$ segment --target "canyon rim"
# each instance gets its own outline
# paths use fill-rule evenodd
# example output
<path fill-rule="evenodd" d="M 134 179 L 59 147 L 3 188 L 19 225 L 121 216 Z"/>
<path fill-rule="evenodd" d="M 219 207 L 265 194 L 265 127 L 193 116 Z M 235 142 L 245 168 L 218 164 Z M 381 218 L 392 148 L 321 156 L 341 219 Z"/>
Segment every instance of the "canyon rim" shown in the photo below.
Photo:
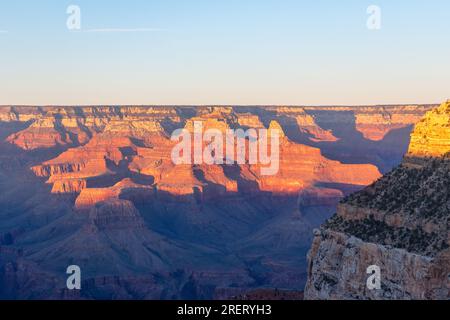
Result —
<path fill-rule="evenodd" d="M 338 207 L 337 214 L 315 232 L 315 238 L 309 254 L 308 281 L 305 292 L 305 299 L 341 299 L 358 300 L 362 299 L 405 300 L 448 300 L 450 296 L 450 214 L 449 189 L 450 177 L 449 173 L 450 137 L 450 99 L 437 108 L 427 113 L 423 119 L 417 123 L 411 137 L 411 142 L 407 153 L 401 164 L 378 181 L 361 191 L 348 196 Z M 380 278 L 381 286 L 376 290 L 369 290 L 365 284 L 364 270 L 371 265 L 376 265 L 380 270 Z"/>

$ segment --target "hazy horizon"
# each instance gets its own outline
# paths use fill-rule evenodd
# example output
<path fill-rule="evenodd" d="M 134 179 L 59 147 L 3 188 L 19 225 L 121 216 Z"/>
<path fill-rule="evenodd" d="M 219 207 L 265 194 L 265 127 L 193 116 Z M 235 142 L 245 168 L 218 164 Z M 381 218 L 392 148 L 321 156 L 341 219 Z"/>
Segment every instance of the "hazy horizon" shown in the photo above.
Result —
<path fill-rule="evenodd" d="M 294 105 L 278 104 L 206 104 L 45 104 L 41 105 L 35 104 L 36 105 L 26 104 L 6 104 L 0 105 L 0 108 L 5 107 L 31 107 L 29 108 L 38 107 L 44 108 L 61 107 L 79 107 L 83 108 L 96 107 L 245 107 L 267 107 L 308 108 L 315 108 L 326 107 L 335 108 L 343 107 L 341 108 L 352 107 L 356 108 L 359 107 L 385 107 L 408 106 L 437 106 L 443 103 L 442 102 L 430 103 L 399 103 L 391 104 L 387 103 L 377 104 L 334 104 L 314 105 L 298 104 Z"/>

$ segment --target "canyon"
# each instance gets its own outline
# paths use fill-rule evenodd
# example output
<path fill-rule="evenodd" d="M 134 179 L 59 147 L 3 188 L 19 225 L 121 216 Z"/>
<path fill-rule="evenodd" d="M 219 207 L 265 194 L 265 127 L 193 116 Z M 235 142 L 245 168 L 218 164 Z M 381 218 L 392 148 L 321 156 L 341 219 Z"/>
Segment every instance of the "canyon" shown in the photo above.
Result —
<path fill-rule="evenodd" d="M 417 123 L 412 133 L 410 146 L 401 164 L 376 182 L 358 192 L 348 196 L 339 204 L 336 215 L 327 221 L 321 228 L 314 231 L 315 237 L 309 253 L 308 279 L 305 291 L 305 299 L 340 299 L 353 300 L 357 299 L 378 300 L 392 299 L 419 300 L 448 300 L 450 296 L 450 202 L 448 187 L 450 183 L 450 100 L 428 113 Z M 366 268 L 374 264 L 381 268 L 381 288 L 371 291 L 366 285 Z"/>
<path fill-rule="evenodd" d="M 340 200 L 370 185 L 399 164 L 407 151 L 413 127 L 417 124 L 409 153 L 414 153 L 415 140 L 422 144 L 421 118 L 436 105 L 406 105 L 402 106 L 325 106 L 321 107 L 241 106 L 113 106 L 56 107 L 0 106 L 0 297 L 11 299 L 191 299 L 230 298 L 261 290 L 281 289 L 285 292 L 302 292 L 307 279 L 308 264 L 306 254 L 313 240 L 317 248 L 318 236 L 311 232 L 334 213 Z M 218 164 L 174 164 L 170 156 L 177 143 L 171 139 L 172 132 L 181 129 L 194 133 L 195 123 L 201 123 L 204 130 L 213 129 L 223 133 L 236 129 L 277 129 L 280 133 L 278 174 L 261 175 L 262 165 L 249 161 Z M 81 292 L 72 292 L 65 288 L 66 267 L 74 264 L 80 266 L 83 276 Z M 426 154 L 434 155 L 448 141 L 427 135 L 436 147 L 430 147 Z M 411 165 L 420 166 L 420 160 L 411 160 Z M 435 225 L 428 223 L 427 228 L 437 230 Z M 396 224 L 397 215 L 389 219 Z"/>

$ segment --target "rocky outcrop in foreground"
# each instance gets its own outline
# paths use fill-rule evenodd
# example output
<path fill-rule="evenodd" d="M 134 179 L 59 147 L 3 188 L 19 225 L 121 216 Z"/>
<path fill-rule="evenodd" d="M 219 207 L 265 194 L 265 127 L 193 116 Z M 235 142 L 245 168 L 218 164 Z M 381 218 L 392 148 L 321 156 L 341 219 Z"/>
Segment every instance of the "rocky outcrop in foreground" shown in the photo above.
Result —
<path fill-rule="evenodd" d="M 338 207 L 338 213 L 317 231 L 309 255 L 308 279 L 305 291 L 305 299 L 450 299 L 450 193 L 448 189 L 450 182 L 450 161 L 449 157 L 450 135 L 450 101 L 428 113 L 422 121 L 418 123 L 413 133 L 409 151 L 401 165 L 372 185 L 362 191 L 347 197 Z M 367 284 L 367 268 L 374 265 L 379 266 L 381 273 L 381 288 L 371 290 Z"/>
<path fill-rule="evenodd" d="M 434 258 L 409 252 L 406 250 L 364 241 L 356 237 L 330 229 L 321 231 L 317 230 L 309 255 L 310 263 L 308 272 L 309 276 L 305 294 L 306 299 L 334 300 L 339 299 L 388 299 L 392 300 L 405 299 L 448 299 L 449 288 L 448 283 L 448 277 L 450 261 L 450 255 L 448 250 L 438 257 Z M 379 266 L 381 270 L 381 290 L 370 290 L 367 286 L 367 268 L 373 265 Z"/>

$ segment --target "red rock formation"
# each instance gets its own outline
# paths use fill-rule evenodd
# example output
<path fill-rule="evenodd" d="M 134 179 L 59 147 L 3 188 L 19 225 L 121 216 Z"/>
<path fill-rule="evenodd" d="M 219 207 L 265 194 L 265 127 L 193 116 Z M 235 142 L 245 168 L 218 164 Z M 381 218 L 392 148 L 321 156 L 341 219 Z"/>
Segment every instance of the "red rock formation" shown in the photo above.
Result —
<path fill-rule="evenodd" d="M 363 186 L 371 183 L 382 175 L 375 166 L 369 164 L 359 165 L 349 165 L 327 159 L 322 156 L 320 149 L 298 144 L 291 142 L 282 132 L 281 136 L 279 173 L 273 176 L 263 176 L 259 177 L 260 190 L 282 194 L 296 194 L 303 189 L 311 187 L 317 182 L 350 184 Z M 280 126 L 276 122 L 272 122 L 271 127 L 274 129 L 282 130 Z M 258 173 L 256 169 L 252 172 Z"/>
<path fill-rule="evenodd" d="M 180 196 L 191 195 L 197 192 L 202 192 L 204 184 L 197 179 L 194 174 L 193 169 L 191 165 L 177 165 L 168 170 L 163 172 L 161 179 L 158 183 L 157 186 L 158 193 L 163 192 L 176 196 Z"/>
<path fill-rule="evenodd" d="M 80 194 L 77 198 L 74 206 L 78 209 L 87 209 L 95 206 L 95 204 L 107 201 L 113 199 L 117 198 L 119 196 L 120 190 L 112 188 L 92 188 L 88 189 L 83 189 Z"/>
<path fill-rule="evenodd" d="M 381 174 L 373 164 L 344 164 L 324 157 L 320 149 L 295 142 L 284 134 L 284 130 L 297 131 L 313 142 L 332 142 L 337 140 L 332 131 L 319 126 L 324 120 L 318 118 L 315 112 L 335 112 L 337 118 L 325 120 L 341 122 L 351 121 L 351 117 L 340 117 L 354 111 L 356 127 L 369 139 L 379 140 L 389 131 L 412 123 L 424 107 L 410 107 L 386 108 L 381 115 L 375 108 L 324 107 L 320 108 L 270 107 L 256 111 L 235 112 L 232 107 L 203 107 L 195 110 L 196 114 L 184 118 L 179 116 L 190 109 L 177 110 L 173 107 L 158 108 L 154 107 L 104 107 L 27 109 L 10 107 L 0 110 L 0 118 L 4 121 L 34 121 L 28 128 L 10 136 L 7 141 L 27 150 L 48 148 L 56 146 L 72 146 L 55 158 L 31 168 L 37 176 L 49 178 L 47 182 L 53 184 L 52 193 L 80 193 L 75 206 L 83 208 L 118 196 L 118 186 L 97 188 L 93 179 L 101 178 L 104 185 L 114 185 L 116 176 L 142 175 L 154 178 L 153 184 L 159 195 L 178 196 L 193 196 L 197 199 L 208 200 L 234 193 L 245 192 L 257 193 L 261 191 L 283 195 L 297 195 L 302 190 L 314 188 L 317 183 L 366 185 L 377 179 Z M 178 123 L 185 121 L 184 127 L 192 133 L 195 121 L 201 123 L 204 130 L 217 129 L 224 133 L 229 129 L 244 128 L 260 129 L 271 120 L 270 129 L 277 129 L 281 132 L 279 170 L 274 176 L 263 176 L 260 169 L 268 166 L 259 164 L 223 165 L 174 165 L 171 158 L 171 152 L 175 144 L 163 127 L 163 123 Z M 203 143 L 203 149 L 208 145 Z"/>
<path fill-rule="evenodd" d="M 134 182 L 127 178 L 119 182 L 112 187 L 102 188 L 86 188 L 82 189 L 79 195 L 76 199 L 75 204 L 75 208 L 79 210 L 83 210 L 88 209 L 95 206 L 96 204 L 111 200 L 118 199 L 121 195 L 124 190 L 134 189 L 138 192 L 143 189 L 150 189 L 150 187 L 138 184 Z"/>
<path fill-rule="evenodd" d="M 87 187 L 87 185 L 86 180 L 80 179 L 72 179 L 64 180 L 60 179 L 62 180 L 56 180 L 53 185 L 52 189 L 52 193 L 57 194 L 76 193 L 81 193 L 81 191 Z"/>

